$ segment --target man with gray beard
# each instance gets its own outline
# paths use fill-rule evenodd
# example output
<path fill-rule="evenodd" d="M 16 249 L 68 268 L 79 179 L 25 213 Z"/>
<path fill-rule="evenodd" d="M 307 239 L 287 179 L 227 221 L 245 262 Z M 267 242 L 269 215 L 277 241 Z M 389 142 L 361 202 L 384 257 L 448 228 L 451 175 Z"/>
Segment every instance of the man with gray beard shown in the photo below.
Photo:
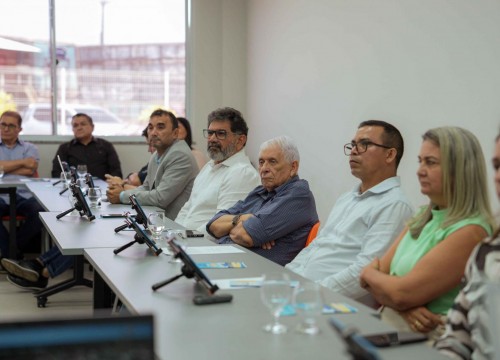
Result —
<path fill-rule="evenodd" d="M 175 221 L 188 229 L 195 230 L 204 233 L 206 237 L 211 238 L 206 231 L 206 224 L 217 212 L 230 207 L 240 200 L 244 199 L 250 191 L 260 184 L 258 173 L 251 163 L 244 149 L 247 141 L 248 127 L 240 111 L 227 107 L 215 110 L 208 115 L 208 128 L 203 130 L 204 135 L 207 140 L 207 151 L 211 160 L 201 169 L 195 180 L 189 200 L 184 204 Z"/>

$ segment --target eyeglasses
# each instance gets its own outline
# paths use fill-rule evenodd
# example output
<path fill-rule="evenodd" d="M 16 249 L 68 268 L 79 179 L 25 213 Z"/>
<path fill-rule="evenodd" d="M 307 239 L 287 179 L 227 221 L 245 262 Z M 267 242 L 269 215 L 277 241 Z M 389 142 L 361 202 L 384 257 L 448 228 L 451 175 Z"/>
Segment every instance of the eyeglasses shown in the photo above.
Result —
<path fill-rule="evenodd" d="M 215 134 L 216 138 L 220 140 L 223 140 L 227 138 L 227 134 L 228 134 L 226 130 L 214 130 L 204 129 L 203 132 L 204 137 L 208 139 L 213 135 Z"/>
<path fill-rule="evenodd" d="M 17 125 L 14 124 L 0 123 L 0 126 L 2 130 L 9 129 L 9 130 L 13 130 L 17 128 Z"/>
<path fill-rule="evenodd" d="M 356 148 L 357 154 L 361 154 L 367 151 L 368 146 L 371 145 L 387 149 L 390 149 L 394 147 L 387 146 L 380 144 L 378 144 L 368 140 L 361 140 L 361 141 L 357 143 L 353 141 L 353 142 L 345 144 L 344 147 L 344 154 L 347 156 L 351 155 L 353 149 Z"/>

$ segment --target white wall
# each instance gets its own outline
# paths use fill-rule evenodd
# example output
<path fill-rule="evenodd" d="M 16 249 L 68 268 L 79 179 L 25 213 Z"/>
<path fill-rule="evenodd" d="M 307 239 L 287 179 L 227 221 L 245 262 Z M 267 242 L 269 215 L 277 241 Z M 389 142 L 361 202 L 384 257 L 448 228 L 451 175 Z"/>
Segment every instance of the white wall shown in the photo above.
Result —
<path fill-rule="evenodd" d="M 309 181 L 315 195 L 321 220 L 325 220 L 337 197 L 358 182 L 350 174 L 347 158 L 343 154 L 342 145 L 351 140 L 359 122 L 368 119 L 381 119 L 391 122 L 401 130 L 406 142 L 406 150 L 400 169 L 405 189 L 416 206 L 426 201 L 420 194 L 415 174 L 421 134 L 430 128 L 445 125 L 458 125 L 472 130 L 484 144 L 483 148 L 489 165 L 493 147 L 493 138 L 499 129 L 500 109 L 500 22 L 500 2 L 496 0 L 271 0 L 191 0 L 193 22 L 188 32 L 191 60 L 187 65 L 190 88 L 188 95 L 188 117 L 192 123 L 198 148 L 204 148 L 206 142 L 201 135 L 209 112 L 220 106 L 231 106 L 242 110 L 249 124 L 250 133 L 247 151 L 255 163 L 260 143 L 279 134 L 288 134 L 297 140 L 302 157 L 300 175 Z M 117 145 L 124 174 L 142 166 L 142 145 L 138 144 L 133 153 L 130 145 Z M 42 144 L 50 160 L 55 150 Z M 492 203 L 497 204 L 490 185 Z"/>
<path fill-rule="evenodd" d="M 192 124 L 194 139 L 200 149 L 206 149 L 206 141 L 202 136 L 202 129 L 207 128 L 207 115 L 212 111 L 220 107 L 231 106 L 246 114 L 246 91 L 247 87 L 246 72 L 246 0 L 190 0 L 192 21 L 187 30 L 188 57 L 187 68 L 188 85 L 187 102 L 187 117 Z"/>
<path fill-rule="evenodd" d="M 420 193 L 415 173 L 422 134 L 429 128 L 446 125 L 458 125 L 473 131 L 483 143 L 488 165 L 492 153 L 494 136 L 499 129 L 500 109 L 500 42 L 500 2 L 496 0 L 423 0 L 419 1 L 407 0 L 249 0 L 247 4 L 248 16 L 248 64 L 247 117 L 251 131 L 248 150 L 255 161 L 260 142 L 280 134 L 287 134 L 298 141 L 302 159 L 300 175 L 309 181 L 315 195 L 321 220 L 325 220 L 336 198 L 358 182 L 350 173 L 347 158 L 343 153 L 343 145 L 351 140 L 359 122 L 368 119 L 381 119 L 392 123 L 400 129 L 406 141 L 406 152 L 399 170 L 406 191 L 415 206 L 427 201 Z M 495 207 L 497 202 L 490 189 Z"/>

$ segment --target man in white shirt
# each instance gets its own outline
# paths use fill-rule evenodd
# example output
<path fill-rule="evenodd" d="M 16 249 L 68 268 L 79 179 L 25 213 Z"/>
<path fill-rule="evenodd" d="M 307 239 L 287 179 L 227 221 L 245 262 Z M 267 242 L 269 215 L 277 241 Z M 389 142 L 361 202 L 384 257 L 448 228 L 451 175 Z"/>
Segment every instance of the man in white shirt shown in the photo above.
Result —
<path fill-rule="evenodd" d="M 195 180 L 189 200 L 184 205 L 174 221 L 189 229 L 205 233 L 205 237 L 209 236 L 206 230 L 206 223 L 219 211 L 233 206 L 236 202 L 245 198 L 251 190 L 260 184 L 260 180 L 257 171 L 252 165 L 244 149 L 247 139 L 248 127 L 240 112 L 229 107 L 215 110 L 208 115 L 208 128 L 203 131 L 204 135 L 208 142 L 207 147 L 208 154 L 211 159 L 200 171 Z"/>
<path fill-rule="evenodd" d="M 316 239 L 299 253 L 293 261 L 285 267 L 320 284 L 352 298 L 360 298 L 368 293 L 359 286 L 359 277 L 361 270 L 377 256 L 381 256 L 404 227 L 405 222 L 413 213 L 412 207 L 400 187 L 400 180 L 397 174 L 397 168 L 402 157 L 404 149 L 404 144 L 401 134 L 393 125 L 377 120 L 370 120 L 361 123 L 353 140 L 344 146 L 344 154 L 348 155 L 352 174 L 362 182 L 351 191 L 340 196 L 332 210 L 327 221 L 321 228 Z"/>

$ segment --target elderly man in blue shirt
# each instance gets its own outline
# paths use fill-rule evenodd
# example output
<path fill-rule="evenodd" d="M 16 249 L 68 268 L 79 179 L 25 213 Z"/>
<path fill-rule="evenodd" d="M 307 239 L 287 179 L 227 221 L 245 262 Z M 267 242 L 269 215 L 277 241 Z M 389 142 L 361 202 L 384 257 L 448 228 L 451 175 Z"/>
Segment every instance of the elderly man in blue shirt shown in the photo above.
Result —
<path fill-rule="evenodd" d="M 262 184 L 249 193 L 245 199 L 236 203 L 233 207 L 219 212 L 207 223 L 207 231 L 216 238 L 219 244 L 235 243 L 248 248 L 257 253 L 281 265 L 289 264 L 304 247 L 307 237 L 311 228 L 318 220 L 314 198 L 307 181 L 299 178 L 298 173 L 300 157 L 297 147 L 292 139 L 286 136 L 281 136 L 267 141 L 261 145 L 259 159 L 259 172 Z"/>

